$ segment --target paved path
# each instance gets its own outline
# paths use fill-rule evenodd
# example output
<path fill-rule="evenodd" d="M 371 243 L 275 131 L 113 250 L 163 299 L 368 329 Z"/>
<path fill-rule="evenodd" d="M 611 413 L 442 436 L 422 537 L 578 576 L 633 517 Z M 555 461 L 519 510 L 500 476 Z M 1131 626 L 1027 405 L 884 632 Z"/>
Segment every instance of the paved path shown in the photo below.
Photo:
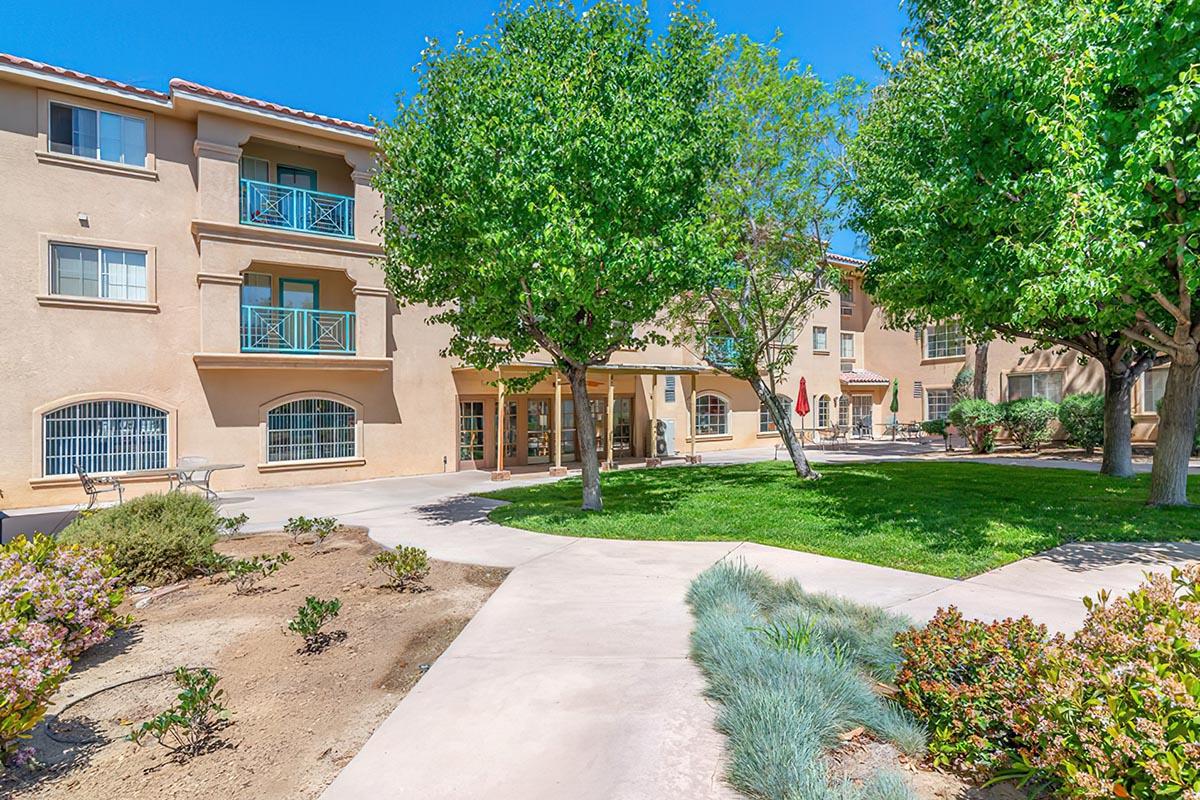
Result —
<path fill-rule="evenodd" d="M 252 497 L 229 498 L 228 513 L 247 512 L 252 528 L 274 528 L 291 515 L 336 515 L 345 522 L 370 526 L 372 537 L 386 545 L 415 544 L 439 559 L 512 567 L 512 574 L 322 796 L 326 800 L 393 797 L 432 800 L 472 798 L 535 800 L 663 800 L 737 797 L 720 780 L 724 742 L 713 729 L 714 711 L 702 697 L 702 678 L 687 657 L 690 620 L 682 597 L 695 574 L 723 558 L 742 558 L 780 577 L 795 577 L 809 590 L 829 591 L 927 618 L 938 606 L 955 603 L 970 615 L 992 618 L 1028 613 L 1056 629 L 1072 629 L 1083 616 L 1079 598 L 1104 586 L 1119 592 L 1138 584 L 1144 570 L 1200 557 L 1200 545 L 1069 545 L 962 582 L 748 543 L 622 541 L 557 537 L 500 527 L 485 520 L 493 502 L 464 495 L 495 486 L 477 472 L 259 492 Z M 762 450 L 723 455 L 730 462 L 762 458 Z M 513 485 L 544 480 L 541 476 L 516 476 Z"/>

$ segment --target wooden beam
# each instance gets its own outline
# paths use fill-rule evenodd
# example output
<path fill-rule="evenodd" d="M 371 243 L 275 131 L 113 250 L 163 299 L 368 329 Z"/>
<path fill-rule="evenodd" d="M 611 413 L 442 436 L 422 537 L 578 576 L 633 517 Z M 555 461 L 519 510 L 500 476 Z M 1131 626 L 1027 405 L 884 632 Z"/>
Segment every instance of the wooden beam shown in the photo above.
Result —
<path fill-rule="evenodd" d="M 697 379 L 693 374 L 690 378 L 690 404 L 689 425 L 690 429 L 689 460 L 692 464 L 696 462 L 697 413 L 698 412 Z"/>
<path fill-rule="evenodd" d="M 562 438 L 563 434 L 562 427 L 562 384 L 561 375 L 556 373 L 554 385 L 554 421 L 552 433 L 554 440 L 554 464 L 550 471 L 550 475 L 559 476 L 565 475 L 566 471 L 562 464 Z"/>
<path fill-rule="evenodd" d="M 612 469 L 614 465 L 614 453 L 613 438 L 615 401 L 613 376 L 610 372 L 608 376 L 607 391 L 606 438 L 606 459 L 608 468 Z"/>

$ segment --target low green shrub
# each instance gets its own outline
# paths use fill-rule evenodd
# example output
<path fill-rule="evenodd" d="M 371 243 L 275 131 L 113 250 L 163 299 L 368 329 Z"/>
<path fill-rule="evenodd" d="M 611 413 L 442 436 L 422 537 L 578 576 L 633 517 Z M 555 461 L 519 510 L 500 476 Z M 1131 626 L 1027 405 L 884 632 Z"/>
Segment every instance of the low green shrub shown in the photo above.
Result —
<path fill-rule="evenodd" d="M 102 549 L 60 544 L 40 533 L 31 540 L 21 537 L 0 548 L 0 766 L 14 756 L 18 744 L 45 714 L 47 704 L 70 669 L 71 659 L 108 637 L 127 620 L 116 612 L 124 596 L 112 559 Z"/>
<path fill-rule="evenodd" d="M 1200 564 L 1153 576 L 1128 596 L 1109 603 L 1106 594 L 1087 602 L 1089 613 L 1083 626 L 1071 639 L 1052 649 L 1027 705 L 1016 712 L 1017 727 L 1026 742 L 1022 757 L 1012 774 L 1047 777 L 1057 783 L 1059 796 L 1087 800 L 1117 797 L 1138 800 L 1196 797 L 1200 792 Z"/>
<path fill-rule="evenodd" d="M 1104 441 L 1104 398 L 1102 394 L 1091 394 L 1075 394 L 1064 397 L 1058 408 L 1058 419 L 1064 430 L 1068 443 L 1083 448 L 1090 456 Z"/>
<path fill-rule="evenodd" d="M 723 561 L 700 575 L 690 586 L 687 599 L 695 619 L 690 652 L 707 679 L 707 695 L 721 704 L 716 726 L 727 736 L 730 756 L 726 777 L 747 796 L 772 800 L 911 800 L 915 796 L 900 774 L 884 770 L 862 785 L 831 779 L 825 755 L 845 733 L 859 726 L 913 754 L 924 749 L 923 731 L 902 709 L 876 692 L 876 680 L 891 679 L 898 663 L 891 639 L 909 623 L 880 609 L 859 606 L 837 598 L 804 593 L 795 582 L 777 584 L 759 570 Z"/>
<path fill-rule="evenodd" d="M 327 538 L 329 537 L 339 529 L 339 521 L 334 517 L 322 517 L 313 519 L 312 532 L 316 537 L 318 547 L 323 547 Z"/>
<path fill-rule="evenodd" d="M 947 419 L 935 419 L 921 422 L 920 426 L 922 431 L 927 434 L 941 436 L 946 450 L 950 451 L 950 425 Z"/>
<path fill-rule="evenodd" d="M 222 536 L 231 537 L 239 535 L 243 526 L 249 521 L 249 517 L 244 513 L 231 517 L 218 517 L 218 523 L 219 531 Z"/>
<path fill-rule="evenodd" d="M 1037 449 L 1051 439 L 1052 424 L 1058 416 L 1059 406 L 1050 400 L 1038 397 L 1029 397 L 1010 401 L 1001 405 L 1004 426 L 1013 440 L 1024 450 Z"/>
<path fill-rule="evenodd" d="M 290 517 L 284 525 L 284 530 L 291 538 L 293 545 L 299 544 L 299 537 L 312 532 L 316 521 L 304 516 Z"/>
<path fill-rule="evenodd" d="M 104 509 L 82 516 L 66 528 L 59 537 L 61 542 L 104 547 L 111 551 L 114 564 L 129 584 L 159 585 L 183 579 L 201 570 L 211 562 L 220 524 L 216 510 L 199 494 L 175 492 L 141 496 L 121 505 Z"/>
<path fill-rule="evenodd" d="M 220 678 L 207 668 L 191 669 L 180 667 L 175 671 L 174 678 L 180 689 L 176 704 L 131 731 L 128 738 L 139 745 L 149 736 L 181 761 L 209 751 L 219 744 L 217 735 L 228 719 L 228 711 L 224 705 L 224 690 L 218 687 Z"/>
<path fill-rule="evenodd" d="M 1004 423 L 1004 413 L 1000 406 L 986 400 L 966 399 L 955 403 L 949 411 L 948 419 L 966 439 L 975 453 L 988 453 L 994 450 L 996 437 Z"/>
<path fill-rule="evenodd" d="M 341 606 L 340 599 L 321 600 L 314 596 L 307 596 L 304 604 L 298 608 L 296 616 L 288 624 L 289 630 L 302 636 L 305 642 L 304 652 L 319 653 L 333 641 L 333 636 L 322 631 L 325 624 L 338 616 Z"/>
<path fill-rule="evenodd" d="M 223 562 L 223 567 L 228 580 L 233 583 L 237 594 L 249 594 L 258 582 L 274 574 L 283 565 L 291 561 L 292 557 L 289 552 L 284 551 L 276 555 L 260 555 L 244 559 L 229 559 Z"/>
<path fill-rule="evenodd" d="M 387 579 L 389 587 L 398 591 L 417 591 L 423 584 L 424 578 L 428 575 L 429 569 L 427 553 L 424 549 L 413 547 L 400 547 L 395 550 L 378 552 L 371 561 L 372 569 L 383 573 Z"/>
<path fill-rule="evenodd" d="M 898 698 L 904 706 L 927 725 L 933 763 L 971 773 L 986 774 L 1009 765 L 1018 740 L 1011 721 L 1012 710 L 1030 698 L 1033 682 L 1047 643 L 1047 628 L 1034 624 L 1028 617 L 991 623 L 967 620 L 953 607 L 938 610 L 927 626 L 900 633 L 895 640 L 904 660 L 896 679 Z"/>

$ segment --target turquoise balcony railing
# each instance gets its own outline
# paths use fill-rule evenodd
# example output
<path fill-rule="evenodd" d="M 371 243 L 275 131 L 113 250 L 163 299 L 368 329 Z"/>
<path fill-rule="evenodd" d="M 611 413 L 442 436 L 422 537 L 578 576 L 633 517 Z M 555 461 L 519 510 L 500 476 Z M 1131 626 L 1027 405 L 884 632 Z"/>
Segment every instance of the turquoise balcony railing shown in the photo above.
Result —
<path fill-rule="evenodd" d="M 243 305 L 241 309 L 241 351 L 253 353 L 273 353 L 327 355 L 355 353 L 355 312 Z"/>
<path fill-rule="evenodd" d="M 352 197 L 257 181 L 242 179 L 240 193 L 240 221 L 244 224 L 276 228 L 346 238 L 354 238 L 354 201 Z"/>
<path fill-rule="evenodd" d="M 732 366 L 737 358 L 736 340 L 732 337 L 707 337 L 705 358 L 713 364 L 724 366 Z"/>

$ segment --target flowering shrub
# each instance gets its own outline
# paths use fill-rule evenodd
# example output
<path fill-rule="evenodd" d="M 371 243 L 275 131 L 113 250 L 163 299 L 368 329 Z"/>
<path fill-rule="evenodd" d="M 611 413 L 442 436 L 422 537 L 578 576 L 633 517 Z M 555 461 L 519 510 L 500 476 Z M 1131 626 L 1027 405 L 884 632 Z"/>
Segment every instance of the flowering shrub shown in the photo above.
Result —
<path fill-rule="evenodd" d="M 1030 695 L 1033 674 L 1041 660 L 1047 640 L 1047 630 L 1026 617 L 987 624 L 973 620 L 966 620 L 954 606 L 939 610 L 926 627 L 901 632 L 895 640 L 904 660 L 896 679 L 899 701 L 929 726 L 929 748 L 935 764 L 954 767 L 967 772 L 985 773 L 1009 763 L 1009 754 L 1017 741 L 1011 723 L 1011 709 Z"/>
<path fill-rule="evenodd" d="M 1060 782 L 1059 795 L 1074 798 L 1179 798 L 1189 800 L 1200 797 L 1200 564 L 1165 575 L 1154 575 L 1129 596 L 1109 603 L 1105 594 L 1087 604 L 1089 613 L 1083 627 L 1071 640 L 1052 650 L 1027 706 L 1015 710 L 1015 725 L 1028 744 L 1014 771 L 1039 774 Z"/>
<path fill-rule="evenodd" d="M 39 534 L 32 541 L 20 538 L 0 548 L 0 762 L 8 759 L 14 752 L 18 740 L 43 717 L 48 701 L 70 669 L 70 659 L 109 636 L 125 620 L 115 612 L 124 596 L 111 557 L 101 550 L 56 544 L 53 539 Z"/>

